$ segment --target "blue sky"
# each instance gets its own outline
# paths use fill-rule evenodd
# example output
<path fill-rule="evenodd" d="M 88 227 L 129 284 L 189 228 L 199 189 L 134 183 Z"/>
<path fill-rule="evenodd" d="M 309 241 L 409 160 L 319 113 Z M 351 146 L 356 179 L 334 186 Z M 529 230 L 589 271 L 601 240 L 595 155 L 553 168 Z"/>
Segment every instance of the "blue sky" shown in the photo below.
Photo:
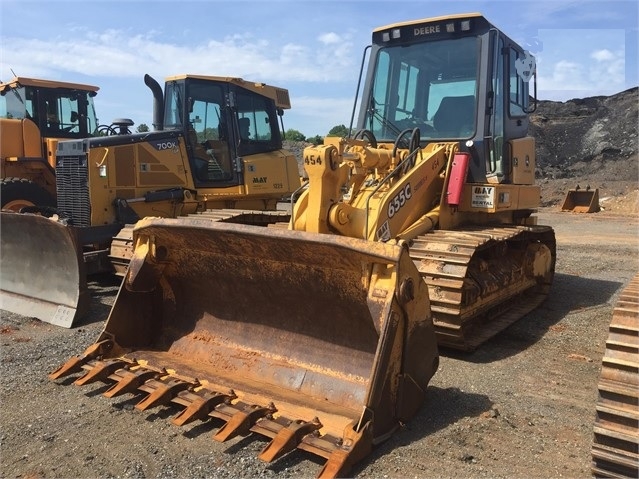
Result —
<path fill-rule="evenodd" d="M 332 0 L 264 1 L 221 0 L 181 1 L 122 1 L 110 0 L 58 1 L 0 0 L 0 79 L 6 81 L 13 77 L 12 69 L 18 76 L 54 79 L 99 85 L 96 107 L 101 124 L 123 117 L 151 126 L 152 93 L 142 82 L 146 72 L 162 83 L 166 76 L 184 73 L 237 77 L 284 87 L 290 91 L 292 107 L 284 116 L 285 129 L 294 128 L 307 136 L 324 135 L 335 125 L 349 125 L 363 50 L 370 42 L 372 29 L 390 23 L 455 13 L 478 12 L 537 56 L 538 98 L 558 101 L 615 93 L 638 85 L 638 27 L 639 8 L 636 1 L 541 0 L 479 1 L 336 1 Z"/>

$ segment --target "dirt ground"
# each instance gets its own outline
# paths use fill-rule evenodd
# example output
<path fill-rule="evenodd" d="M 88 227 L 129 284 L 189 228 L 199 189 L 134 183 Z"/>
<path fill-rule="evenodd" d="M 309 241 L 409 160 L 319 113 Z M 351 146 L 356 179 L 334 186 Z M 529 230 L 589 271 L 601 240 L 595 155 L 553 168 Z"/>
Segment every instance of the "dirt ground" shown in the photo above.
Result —
<path fill-rule="evenodd" d="M 568 185 L 544 183 L 546 206 L 538 211 L 539 223 L 554 226 L 558 244 L 556 277 L 549 297 L 543 305 L 469 355 L 442 351 L 440 368 L 429 385 L 427 398 L 418 415 L 351 471 L 355 477 L 395 478 L 452 477 L 528 478 L 533 477 L 589 477 L 590 453 L 598 379 L 607 330 L 617 294 L 639 269 L 639 223 L 636 183 L 620 184 L 601 192 L 603 212 L 583 215 L 560 212 L 557 206 Z M 322 462 L 298 450 L 269 465 L 256 458 L 266 441 L 252 435 L 222 444 L 210 439 L 220 423 L 201 422 L 179 428 L 168 421 L 176 411 L 166 407 L 144 412 L 137 411 L 131 398 L 107 399 L 100 394 L 106 389 L 99 385 L 76 387 L 68 380 L 50 381 L 46 374 L 93 342 L 101 329 L 119 285 L 112 277 L 101 277 L 91 283 L 92 307 L 90 315 L 75 329 L 65 329 L 2 311 L 0 318 L 0 399 L 2 406 L 0 441 L 0 476 L 4 478 L 67 478 L 314 477 Z"/>

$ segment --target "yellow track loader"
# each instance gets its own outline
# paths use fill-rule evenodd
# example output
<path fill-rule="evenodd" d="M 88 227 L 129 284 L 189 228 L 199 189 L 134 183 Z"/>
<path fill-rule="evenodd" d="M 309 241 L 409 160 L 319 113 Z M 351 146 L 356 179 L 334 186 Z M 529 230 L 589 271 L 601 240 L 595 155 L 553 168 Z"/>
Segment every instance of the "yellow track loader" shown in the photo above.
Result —
<path fill-rule="evenodd" d="M 291 106 L 287 90 L 236 78 L 190 75 L 167 77 L 164 89 L 148 74 L 144 79 L 154 96 L 154 131 L 130 134 L 131 120 L 122 119 L 100 129 L 101 136 L 58 142 L 56 158 L 57 209 L 31 207 L 18 213 L 3 210 L 0 217 L 2 232 L 0 247 L 0 299 L 3 309 L 35 317 L 68 328 L 85 311 L 86 274 L 114 270 L 123 275 L 131 255 L 132 225 L 145 216 L 175 217 L 197 212 L 207 212 L 218 220 L 263 224 L 288 220 L 288 214 L 276 210 L 278 200 L 294 192 L 301 185 L 296 157 L 282 148 L 281 116 Z"/>
<path fill-rule="evenodd" d="M 7 82 L 0 83 L 0 200 L 2 209 L 17 211 L 26 206 L 55 206 L 56 193 L 55 172 L 56 150 L 58 141 L 65 139 L 85 138 L 97 133 L 98 125 L 93 100 L 99 90 L 98 86 L 22 77 L 16 77 Z"/>
<path fill-rule="evenodd" d="M 326 138 L 324 144 L 303 151 L 309 183 L 295 204 L 288 228 L 220 223 L 198 214 L 176 219 L 145 218 L 133 229 L 134 255 L 104 329 L 95 343 L 51 374 L 52 380 L 79 373 L 77 386 L 101 380 L 111 386 L 104 395 L 139 394 L 138 410 L 162 405 L 176 408 L 175 424 L 217 418 L 224 422 L 213 438 L 220 440 L 253 433 L 271 438 L 259 458 L 270 462 L 298 448 L 326 458 L 320 477 L 340 477 L 420 408 L 429 380 L 438 367 L 438 344 L 471 350 L 538 305 L 547 296 L 554 274 L 555 240 L 552 228 L 538 225 L 533 214 L 540 201 L 540 188 L 534 184 L 535 140 L 527 136 L 530 80 L 534 78 L 534 59 L 478 13 L 405 22 L 375 29 L 370 49 L 356 133 L 348 138 Z"/>

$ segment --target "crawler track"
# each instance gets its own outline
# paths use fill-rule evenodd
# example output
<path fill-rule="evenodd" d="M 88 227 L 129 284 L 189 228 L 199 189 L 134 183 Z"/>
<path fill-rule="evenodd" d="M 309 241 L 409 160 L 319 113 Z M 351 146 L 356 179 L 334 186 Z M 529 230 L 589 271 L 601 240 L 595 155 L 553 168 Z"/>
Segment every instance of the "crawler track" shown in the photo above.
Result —
<path fill-rule="evenodd" d="M 606 345 L 598 388 L 599 395 L 596 407 L 592 453 L 592 471 L 594 476 L 616 478 L 626 477 L 631 478 L 639 477 L 639 295 L 639 273 L 624 289 L 614 309 Z"/>
<path fill-rule="evenodd" d="M 556 252 L 554 232 L 549 226 L 511 226 L 453 231 L 437 230 L 418 237 L 411 247 L 411 255 L 429 288 L 432 313 L 439 345 L 464 350 L 472 350 L 535 308 L 547 297 L 553 277 Z M 543 278 L 531 274 L 532 258 L 540 249 L 540 245 L 545 245 L 552 259 Z"/>

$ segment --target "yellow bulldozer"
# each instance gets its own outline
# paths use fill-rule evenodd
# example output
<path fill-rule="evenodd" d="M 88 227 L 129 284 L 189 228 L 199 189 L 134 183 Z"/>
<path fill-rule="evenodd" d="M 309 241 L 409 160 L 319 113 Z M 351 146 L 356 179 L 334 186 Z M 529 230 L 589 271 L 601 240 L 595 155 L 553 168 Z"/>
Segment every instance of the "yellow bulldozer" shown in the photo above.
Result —
<path fill-rule="evenodd" d="M 88 274 L 113 270 L 122 275 L 131 255 L 131 225 L 145 216 L 173 217 L 199 212 L 219 220 L 264 224 L 289 218 L 288 213 L 276 210 L 278 201 L 294 192 L 301 184 L 297 161 L 293 154 L 282 148 L 282 114 L 290 105 L 288 90 L 237 78 L 189 75 L 167 77 L 164 89 L 148 74 L 144 79 L 154 96 L 153 121 L 155 131 L 130 134 L 131 120 L 123 119 L 100 128 L 100 136 L 58 142 L 55 160 L 57 209 L 31 207 L 27 213 L 1 212 L 0 301 L 4 309 L 69 328 L 86 309 L 88 296 L 86 278 Z"/>
<path fill-rule="evenodd" d="M 258 457 L 269 463 L 298 448 L 326 459 L 319 477 L 340 477 L 419 410 L 438 364 L 438 345 L 471 350 L 538 305 L 550 291 L 555 265 L 555 238 L 552 228 L 538 225 L 533 213 L 540 203 L 540 188 L 534 184 L 535 140 L 527 135 L 531 78 L 535 78 L 534 58 L 478 13 L 403 22 L 374 30 L 361 97 L 356 131 L 347 138 L 326 138 L 323 145 L 306 148 L 303 157 L 308 179 L 287 225 L 270 227 L 219 222 L 197 214 L 181 218 L 144 218 L 133 229 L 134 249 L 129 268 L 101 335 L 85 352 L 70 359 L 49 376 L 53 380 L 77 374 L 77 386 L 99 381 L 111 385 L 104 395 L 139 394 L 138 411 L 160 406 L 175 408 L 174 425 L 213 418 L 224 421 L 213 437 L 220 441 L 253 433 L 271 439 Z"/>
<path fill-rule="evenodd" d="M 23 77 L 15 77 L 10 81 L 0 83 L 0 197 L 2 209 L 18 211 L 22 208 L 36 205 L 54 207 L 56 198 L 55 165 L 58 140 L 90 137 L 97 132 L 98 124 L 93 99 L 99 90 L 98 86 Z"/>

